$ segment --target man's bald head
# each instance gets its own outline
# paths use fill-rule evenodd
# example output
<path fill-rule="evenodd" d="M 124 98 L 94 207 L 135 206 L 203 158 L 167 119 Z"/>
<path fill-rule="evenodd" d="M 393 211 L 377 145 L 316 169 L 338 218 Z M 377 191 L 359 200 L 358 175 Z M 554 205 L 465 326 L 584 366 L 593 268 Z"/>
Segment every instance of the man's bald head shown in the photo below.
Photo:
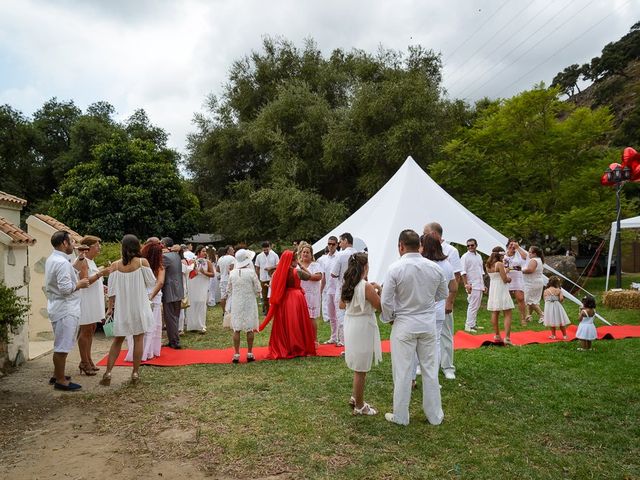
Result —
<path fill-rule="evenodd" d="M 440 240 L 442 239 L 443 230 L 441 225 L 436 222 L 432 222 L 426 224 L 423 231 L 424 235 L 428 235 Z"/>

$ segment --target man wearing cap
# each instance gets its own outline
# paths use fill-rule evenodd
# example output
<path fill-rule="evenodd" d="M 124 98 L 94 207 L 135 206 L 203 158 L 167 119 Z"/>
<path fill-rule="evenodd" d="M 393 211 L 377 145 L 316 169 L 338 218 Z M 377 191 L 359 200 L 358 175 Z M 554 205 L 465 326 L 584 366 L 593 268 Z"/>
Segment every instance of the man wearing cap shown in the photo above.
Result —
<path fill-rule="evenodd" d="M 255 254 L 252 250 L 240 249 L 235 253 L 235 265 L 229 276 L 227 291 L 229 295 L 231 306 L 231 327 L 233 334 L 234 354 L 232 358 L 232 363 L 240 363 L 240 336 L 242 331 L 246 332 L 248 349 L 247 362 L 251 362 L 255 360 L 252 350 L 254 338 L 254 332 L 259 328 L 259 319 L 256 298 L 260 291 L 260 283 L 252 263 Z"/>
<path fill-rule="evenodd" d="M 181 306 L 181 302 L 184 297 L 184 288 L 182 278 L 182 264 L 180 256 L 177 252 L 173 251 L 174 243 L 170 237 L 165 237 L 160 240 L 163 247 L 163 264 L 165 271 L 165 280 L 162 289 L 163 316 L 166 328 L 168 340 L 168 347 L 176 349 L 180 349 L 179 326 L 179 321 Z"/>
<path fill-rule="evenodd" d="M 69 381 L 70 377 L 65 376 L 66 361 L 68 354 L 75 346 L 79 326 L 81 298 L 78 290 L 89 287 L 89 278 L 78 279 L 79 272 L 84 271 L 86 276 L 87 267 L 84 255 L 80 254 L 73 265 L 68 257 L 73 253 L 74 243 L 68 231 L 56 231 L 51 238 L 51 243 L 54 249 L 53 253 L 47 258 L 45 265 L 45 288 L 47 299 L 47 310 L 54 334 L 53 362 L 54 366 L 54 375 L 49 382 L 56 390 L 73 391 L 80 389 L 81 385 Z"/>

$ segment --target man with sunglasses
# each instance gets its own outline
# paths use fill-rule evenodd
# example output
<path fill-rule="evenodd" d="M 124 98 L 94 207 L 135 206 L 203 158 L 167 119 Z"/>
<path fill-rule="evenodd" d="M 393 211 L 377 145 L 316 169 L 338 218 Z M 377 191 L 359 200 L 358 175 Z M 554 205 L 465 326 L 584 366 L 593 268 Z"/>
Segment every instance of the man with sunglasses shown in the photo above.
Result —
<path fill-rule="evenodd" d="M 471 237 L 466 243 L 468 251 L 461 256 L 462 270 L 462 278 L 464 286 L 468 296 L 468 306 L 465 327 L 465 332 L 476 333 L 484 328 L 477 325 L 477 314 L 481 304 L 482 296 L 486 289 L 483 278 L 485 273 L 483 261 L 481 256 L 477 251 L 477 241 Z"/>
<path fill-rule="evenodd" d="M 336 306 L 336 293 L 337 278 L 332 277 L 331 273 L 334 267 L 337 257 L 337 249 L 338 239 L 334 236 L 330 236 L 327 244 L 326 253 L 317 260 L 323 271 L 323 277 L 321 282 L 322 298 L 322 314 L 324 321 L 330 323 L 331 331 L 331 336 L 329 340 L 322 343 L 327 344 L 336 344 L 338 341 L 338 332 Z"/>

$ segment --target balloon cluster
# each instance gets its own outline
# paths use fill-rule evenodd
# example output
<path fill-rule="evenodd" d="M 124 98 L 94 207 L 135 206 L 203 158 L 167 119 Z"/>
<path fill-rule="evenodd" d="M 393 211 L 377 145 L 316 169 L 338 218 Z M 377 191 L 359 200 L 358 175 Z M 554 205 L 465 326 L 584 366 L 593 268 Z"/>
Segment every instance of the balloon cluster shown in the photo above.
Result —
<path fill-rule="evenodd" d="M 630 172 L 630 177 L 629 181 L 636 182 L 640 182 L 640 154 L 634 148 L 628 147 L 623 150 L 622 157 L 622 163 L 611 163 L 608 168 L 612 171 L 619 169 L 625 169 L 627 166 Z M 601 178 L 601 184 L 605 186 L 612 186 L 617 184 L 606 171 Z"/>

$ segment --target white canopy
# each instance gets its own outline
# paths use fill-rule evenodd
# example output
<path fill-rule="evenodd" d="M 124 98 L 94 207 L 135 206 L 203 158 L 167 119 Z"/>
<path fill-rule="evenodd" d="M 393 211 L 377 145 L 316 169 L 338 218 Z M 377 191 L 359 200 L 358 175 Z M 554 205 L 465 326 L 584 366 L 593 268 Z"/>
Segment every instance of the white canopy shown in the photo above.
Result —
<path fill-rule="evenodd" d="M 437 222 L 443 226 L 443 236 L 447 241 L 465 245 L 468 238 L 475 238 L 478 243 L 478 250 L 488 255 L 496 245 L 505 245 L 507 238 L 477 217 L 440 187 L 412 158 L 408 157 L 404 163 L 392 178 L 358 210 L 313 245 L 314 253 L 325 248 L 329 236 L 338 236 L 346 231 L 365 242 L 369 256 L 369 280 L 382 282 L 390 264 L 399 258 L 397 243 L 400 232 L 405 229 L 412 229 L 421 234 L 426 223 Z"/>
<path fill-rule="evenodd" d="M 607 266 L 607 274 L 606 281 L 605 290 L 608 290 L 611 263 L 617 231 L 617 222 L 612 222 Z M 634 228 L 640 229 L 640 216 L 624 219 L 620 221 L 620 225 L 621 229 Z M 621 268 L 621 265 L 617 265 L 616 268 Z"/>

